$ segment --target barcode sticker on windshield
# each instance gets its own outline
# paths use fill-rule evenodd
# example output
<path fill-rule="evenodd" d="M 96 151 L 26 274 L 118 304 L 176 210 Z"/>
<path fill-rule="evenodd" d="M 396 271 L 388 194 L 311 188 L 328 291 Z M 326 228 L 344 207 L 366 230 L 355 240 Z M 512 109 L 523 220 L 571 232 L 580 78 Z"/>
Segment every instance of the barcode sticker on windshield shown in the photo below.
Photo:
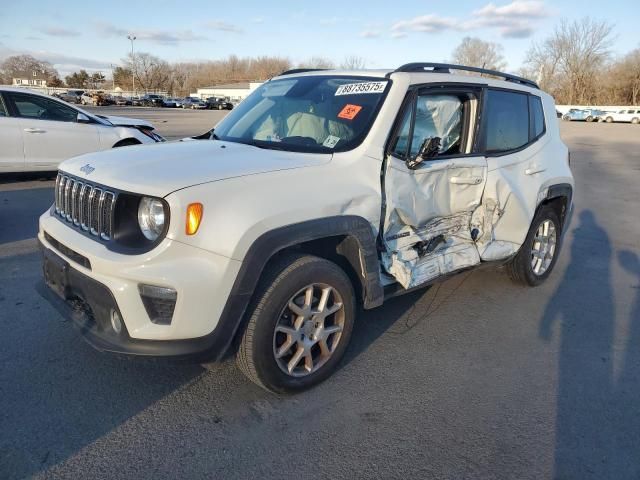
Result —
<path fill-rule="evenodd" d="M 383 92 L 388 82 L 386 81 L 380 81 L 378 82 L 368 82 L 348 84 L 343 85 L 339 86 L 336 91 L 335 96 L 345 95 L 364 94 L 378 94 Z"/>

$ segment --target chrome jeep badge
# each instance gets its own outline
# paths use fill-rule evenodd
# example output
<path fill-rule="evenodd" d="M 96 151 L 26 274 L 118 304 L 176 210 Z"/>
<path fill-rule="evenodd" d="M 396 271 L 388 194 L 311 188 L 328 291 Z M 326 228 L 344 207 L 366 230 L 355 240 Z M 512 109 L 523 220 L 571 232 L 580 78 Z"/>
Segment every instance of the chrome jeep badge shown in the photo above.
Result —
<path fill-rule="evenodd" d="M 87 175 L 88 175 L 96 169 L 89 164 L 87 164 L 80 168 L 80 172 L 81 171 Z"/>

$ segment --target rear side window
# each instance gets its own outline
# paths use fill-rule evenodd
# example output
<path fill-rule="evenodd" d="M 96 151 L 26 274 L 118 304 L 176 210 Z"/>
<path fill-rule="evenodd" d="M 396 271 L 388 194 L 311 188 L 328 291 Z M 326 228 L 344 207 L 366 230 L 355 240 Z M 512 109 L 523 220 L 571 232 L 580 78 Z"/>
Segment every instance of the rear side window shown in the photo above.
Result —
<path fill-rule="evenodd" d="M 537 96 L 531 95 L 529 98 L 529 107 L 531 115 L 531 133 L 532 139 L 538 138 L 545 130 L 545 123 L 544 116 L 541 99 Z"/>
<path fill-rule="evenodd" d="M 0 117 L 4 117 L 8 116 L 5 108 L 4 105 L 2 98 L 0 96 Z"/>
<path fill-rule="evenodd" d="M 504 152 L 517 149 L 529 143 L 529 118 L 528 95 L 519 93 L 495 90 L 487 90 L 487 103 L 484 116 L 485 120 L 484 138 L 486 151 L 490 153 Z"/>

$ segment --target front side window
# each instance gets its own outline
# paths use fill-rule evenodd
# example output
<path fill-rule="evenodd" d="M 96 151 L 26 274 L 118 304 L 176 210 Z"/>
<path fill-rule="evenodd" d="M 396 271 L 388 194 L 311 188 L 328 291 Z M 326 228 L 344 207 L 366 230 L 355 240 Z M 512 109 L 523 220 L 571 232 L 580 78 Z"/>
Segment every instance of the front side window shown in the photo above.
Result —
<path fill-rule="evenodd" d="M 387 79 L 360 77 L 332 76 L 314 76 L 287 78 L 266 82 L 250 95 L 215 128 L 215 137 L 223 140 L 249 144 L 264 148 L 297 151 L 322 152 L 352 149 L 364 139 L 375 117 L 390 83 Z"/>
<path fill-rule="evenodd" d="M 488 153 L 499 153 L 517 149 L 526 145 L 529 141 L 529 121 L 528 98 L 526 94 L 496 90 L 488 90 L 487 95 L 487 103 L 485 107 L 484 118 L 485 123 L 484 136 L 485 148 Z"/>
<path fill-rule="evenodd" d="M 2 100 L 2 98 L 0 98 L 0 117 L 4 117 L 8 116 L 6 109 Z"/>
<path fill-rule="evenodd" d="M 9 102 L 13 104 L 19 117 L 46 120 L 73 122 L 77 121 L 77 112 L 74 110 L 56 101 L 33 95 L 20 93 L 8 92 L 6 94 Z"/>
<path fill-rule="evenodd" d="M 417 95 L 415 100 L 406 108 L 402 122 L 393 143 L 392 153 L 398 157 L 403 159 L 415 157 L 426 140 L 434 138 L 439 139 L 440 146 L 435 157 L 446 155 L 453 155 L 462 153 L 463 106 L 466 99 L 455 95 L 429 94 Z M 415 109 L 415 119 L 411 130 L 411 119 Z"/>

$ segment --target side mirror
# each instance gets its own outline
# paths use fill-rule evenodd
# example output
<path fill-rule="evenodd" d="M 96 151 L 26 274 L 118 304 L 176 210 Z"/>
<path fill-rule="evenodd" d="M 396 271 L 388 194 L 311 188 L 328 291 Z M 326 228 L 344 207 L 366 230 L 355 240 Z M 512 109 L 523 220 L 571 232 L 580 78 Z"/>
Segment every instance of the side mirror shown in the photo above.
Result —
<path fill-rule="evenodd" d="M 91 120 L 88 116 L 81 112 L 78 112 L 77 117 L 77 123 L 90 123 L 91 121 Z"/>
<path fill-rule="evenodd" d="M 406 162 L 407 167 L 412 170 L 416 169 L 423 161 L 434 157 L 438 154 L 441 147 L 441 137 L 429 137 L 425 139 L 420 148 L 415 156 L 407 159 Z"/>

